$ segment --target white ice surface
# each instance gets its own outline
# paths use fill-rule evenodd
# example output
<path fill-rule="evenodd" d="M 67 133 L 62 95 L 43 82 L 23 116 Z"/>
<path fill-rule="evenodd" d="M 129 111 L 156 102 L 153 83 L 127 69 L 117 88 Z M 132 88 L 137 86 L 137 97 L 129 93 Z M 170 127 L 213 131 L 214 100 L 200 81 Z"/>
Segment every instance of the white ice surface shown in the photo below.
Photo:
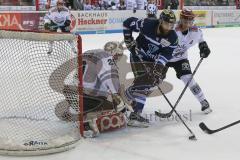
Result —
<path fill-rule="evenodd" d="M 239 138 L 240 132 L 240 124 L 213 135 L 208 135 L 202 132 L 197 125 L 203 120 L 209 127 L 214 129 L 240 119 L 240 100 L 239 96 L 240 86 L 240 62 L 239 44 L 240 34 L 240 28 L 217 28 L 213 29 L 203 29 L 205 39 L 208 43 L 211 50 L 211 54 L 208 58 L 204 60 L 197 73 L 195 79 L 200 85 L 211 105 L 214 112 L 209 115 L 205 115 L 200 112 L 200 105 L 188 89 L 177 108 L 178 111 L 188 117 L 186 122 L 196 135 L 199 141 L 188 141 L 188 132 L 181 122 L 170 120 L 152 120 L 152 126 L 146 129 L 128 128 L 108 133 L 101 134 L 99 138 L 81 140 L 76 148 L 70 151 L 57 154 L 40 157 L 28 157 L 20 158 L 14 157 L 0 156 L 0 160 L 20 159 L 29 160 L 40 160 L 44 159 L 51 160 L 228 160 L 239 160 L 240 156 L 240 142 Z M 122 40 L 122 34 L 108 34 L 104 35 L 83 35 L 83 49 L 85 50 L 97 48 L 101 48 L 106 41 L 113 40 Z M 184 86 L 182 82 L 177 79 L 175 75 L 174 70 L 170 69 L 167 75 L 166 81 L 170 82 L 174 86 L 173 90 L 167 95 L 172 103 L 175 102 Z M 151 113 L 155 110 L 161 109 L 162 112 L 168 112 L 170 108 L 162 97 L 149 98 L 145 107 L 144 113 Z M 199 59 L 199 48 L 196 46 L 189 51 L 189 57 L 193 71 Z M 189 115 L 191 109 L 191 122 Z"/>

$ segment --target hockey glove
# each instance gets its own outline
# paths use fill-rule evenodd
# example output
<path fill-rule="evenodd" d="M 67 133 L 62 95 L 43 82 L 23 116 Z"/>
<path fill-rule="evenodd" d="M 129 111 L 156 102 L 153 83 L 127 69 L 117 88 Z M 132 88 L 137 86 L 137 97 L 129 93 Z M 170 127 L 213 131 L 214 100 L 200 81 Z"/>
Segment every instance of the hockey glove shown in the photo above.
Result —
<path fill-rule="evenodd" d="M 126 108 L 126 107 L 121 97 L 118 93 L 116 93 L 112 95 L 113 102 L 116 112 L 119 112 Z"/>
<path fill-rule="evenodd" d="M 136 42 L 133 38 L 133 37 L 129 38 L 124 38 L 124 41 L 128 50 L 132 53 L 136 53 L 135 50 L 136 46 Z"/>
<path fill-rule="evenodd" d="M 156 70 L 154 70 L 153 73 L 153 85 L 155 86 L 161 84 L 163 81 L 163 77 L 161 73 Z"/>
<path fill-rule="evenodd" d="M 64 24 L 65 27 L 70 26 L 71 22 L 70 20 L 66 20 Z"/>
<path fill-rule="evenodd" d="M 64 28 L 65 32 L 70 32 L 70 26 L 67 26 Z"/>
<path fill-rule="evenodd" d="M 201 58 L 207 58 L 208 57 L 210 53 L 210 49 L 209 49 L 207 44 L 204 40 L 203 42 L 199 43 L 200 55 Z"/>
<path fill-rule="evenodd" d="M 52 20 L 50 23 L 46 23 L 45 22 L 44 27 L 46 30 L 55 31 L 56 31 L 58 27 L 57 24 L 55 24 Z"/>
<path fill-rule="evenodd" d="M 162 83 L 164 78 L 163 71 L 164 66 L 160 64 L 156 64 L 152 73 L 153 85 L 158 85 Z"/>

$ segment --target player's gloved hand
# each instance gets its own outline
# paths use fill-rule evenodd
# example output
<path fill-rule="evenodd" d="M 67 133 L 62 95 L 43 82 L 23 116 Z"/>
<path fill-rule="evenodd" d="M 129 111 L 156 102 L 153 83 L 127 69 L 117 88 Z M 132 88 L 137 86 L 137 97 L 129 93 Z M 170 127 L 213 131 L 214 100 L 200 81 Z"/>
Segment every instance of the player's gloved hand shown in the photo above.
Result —
<path fill-rule="evenodd" d="M 165 78 L 165 75 L 163 75 L 163 71 L 164 67 L 162 64 L 156 64 L 152 72 L 153 85 L 158 85 L 162 83 L 164 78 Z"/>
<path fill-rule="evenodd" d="M 70 26 L 66 26 L 65 29 L 66 32 L 70 32 Z"/>
<path fill-rule="evenodd" d="M 204 41 L 200 43 L 199 42 L 200 56 L 202 58 L 207 58 L 209 55 L 211 51 L 210 50 L 208 47 L 207 43 Z"/>
<path fill-rule="evenodd" d="M 64 26 L 70 26 L 71 22 L 70 20 L 67 20 L 64 22 Z"/>
<path fill-rule="evenodd" d="M 44 25 L 44 27 L 46 30 L 55 31 L 56 31 L 58 27 L 57 24 L 52 21 L 48 21 L 50 22 L 46 22 Z"/>
<path fill-rule="evenodd" d="M 126 38 L 125 36 L 124 41 L 127 48 L 131 53 L 135 53 L 136 43 L 136 41 L 132 38 L 134 37 L 129 38 L 131 37 Z"/>
<path fill-rule="evenodd" d="M 126 107 L 124 102 L 121 97 L 118 93 L 116 93 L 112 95 L 113 102 L 116 112 L 119 112 L 125 109 Z"/>
<path fill-rule="evenodd" d="M 162 83 L 163 82 L 163 78 L 162 73 L 157 71 L 158 70 L 154 70 L 153 73 L 153 85 L 158 85 Z"/>

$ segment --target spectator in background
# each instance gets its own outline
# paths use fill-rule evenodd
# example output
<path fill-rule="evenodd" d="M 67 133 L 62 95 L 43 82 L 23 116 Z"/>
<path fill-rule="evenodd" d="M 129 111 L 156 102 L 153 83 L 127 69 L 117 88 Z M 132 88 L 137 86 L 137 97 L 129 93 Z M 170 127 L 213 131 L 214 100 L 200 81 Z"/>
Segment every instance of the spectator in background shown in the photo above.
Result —
<path fill-rule="evenodd" d="M 136 0 L 137 8 L 139 10 L 144 10 L 146 7 L 148 2 L 146 1 L 148 0 Z"/>
<path fill-rule="evenodd" d="M 215 6 L 216 4 L 214 0 L 209 0 L 209 6 Z"/>
<path fill-rule="evenodd" d="M 165 0 L 164 4 L 164 8 L 166 9 L 170 9 L 168 8 L 175 10 L 173 9 L 178 9 L 179 3 L 179 1 L 177 0 Z"/>
<path fill-rule="evenodd" d="M 200 0 L 196 2 L 196 5 L 199 6 L 208 6 L 208 5 L 207 1 L 203 0 Z"/>
<path fill-rule="evenodd" d="M 117 6 L 119 10 L 126 10 L 125 0 L 120 0 L 118 6 Z"/>
<path fill-rule="evenodd" d="M 107 10 L 117 10 L 118 8 L 117 9 L 117 4 L 118 2 L 111 0 L 109 0 L 108 3 Z"/>
<path fill-rule="evenodd" d="M 20 1 L 18 0 L 1 0 L 0 3 L 0 5 L 5 6 L 19 6 L 20 5 Z"/>
<path fill-rule="evenodd" d="M 34 5 L 33 0 L 20 0 L 20 6 L 33 6 Z"/>
<path fill-rule="evenodd" d="M 229 6 L 229 4 L 228 0 L 217 0 L 217 5 L 220 6 Z"/>
<path fill-rule="evenodd" d="M 126 10 L 133 10 L 134 14 L 136 12 L 137 6 L 136 0 L 125 0 L 126 8 Z"/>
<path fill-rule="evenodd" d="M 83 10 L 84 9 L 83 0 L 73 0 L 73 9 L 76 10 Z"/>
<path fill-rule="evenodd" d="M 237 9 L 240 9 L 240 0 L 237 0 Z"/>
<path fill-rule="evenodd" d="M 108 9 L 110 5 L 109 0 L 100 0 L 101 3 L 100 3 L 102 7 L 101 8 L 105 10 L 107 10 Z"/>
<path fill-rule="evenodd" d="M 72 0 L 71 1 L 69 0 L 64 0 L 65 2 L 65 6 L 70 9 L 74 8 L 72 7 L 73 5 L 72 4 Z"/>
<path fill-rule="evenodd" d="M 84 6 L 84 10 L 94 10 L 94 6 L 91 5 L 91 1 L 89 0 L 85 0 Z"/>

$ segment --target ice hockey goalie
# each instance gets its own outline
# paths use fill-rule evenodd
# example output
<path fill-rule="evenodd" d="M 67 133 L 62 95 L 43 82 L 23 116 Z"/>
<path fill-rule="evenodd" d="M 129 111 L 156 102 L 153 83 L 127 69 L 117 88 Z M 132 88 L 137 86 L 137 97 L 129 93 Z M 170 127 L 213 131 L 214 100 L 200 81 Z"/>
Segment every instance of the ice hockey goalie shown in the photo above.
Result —
<path fill-rule="evenodd" d="M 126 123 L 123 112 L 125 109 L 126 105 L 120 95 L 120 85 L 118 71 L 115 61 L 120 59 L 123 54 L 123 47 L 121 43 L 112 41 L 108 42 L 104 45 L 104 49 L 99 49 L 89 50 L 83 53 L 83 100 L 84 120 L 85 118 L 84 127 L 84 137 L 95 137 L 101 132 L 112 130 L 124 127 Z M 76 69 L 73 74 L 71 85 L 66 85 L 63 92 L 69 105 L 69 110 L 62 115 L 59 115 L 60 118 L 66 120 L 74 120 L 74 112 L 78 112 L 77 106 L 78 102 L 77 97 L 78 97 L 77 86 L 79 82 L 78 77 Z"/>

